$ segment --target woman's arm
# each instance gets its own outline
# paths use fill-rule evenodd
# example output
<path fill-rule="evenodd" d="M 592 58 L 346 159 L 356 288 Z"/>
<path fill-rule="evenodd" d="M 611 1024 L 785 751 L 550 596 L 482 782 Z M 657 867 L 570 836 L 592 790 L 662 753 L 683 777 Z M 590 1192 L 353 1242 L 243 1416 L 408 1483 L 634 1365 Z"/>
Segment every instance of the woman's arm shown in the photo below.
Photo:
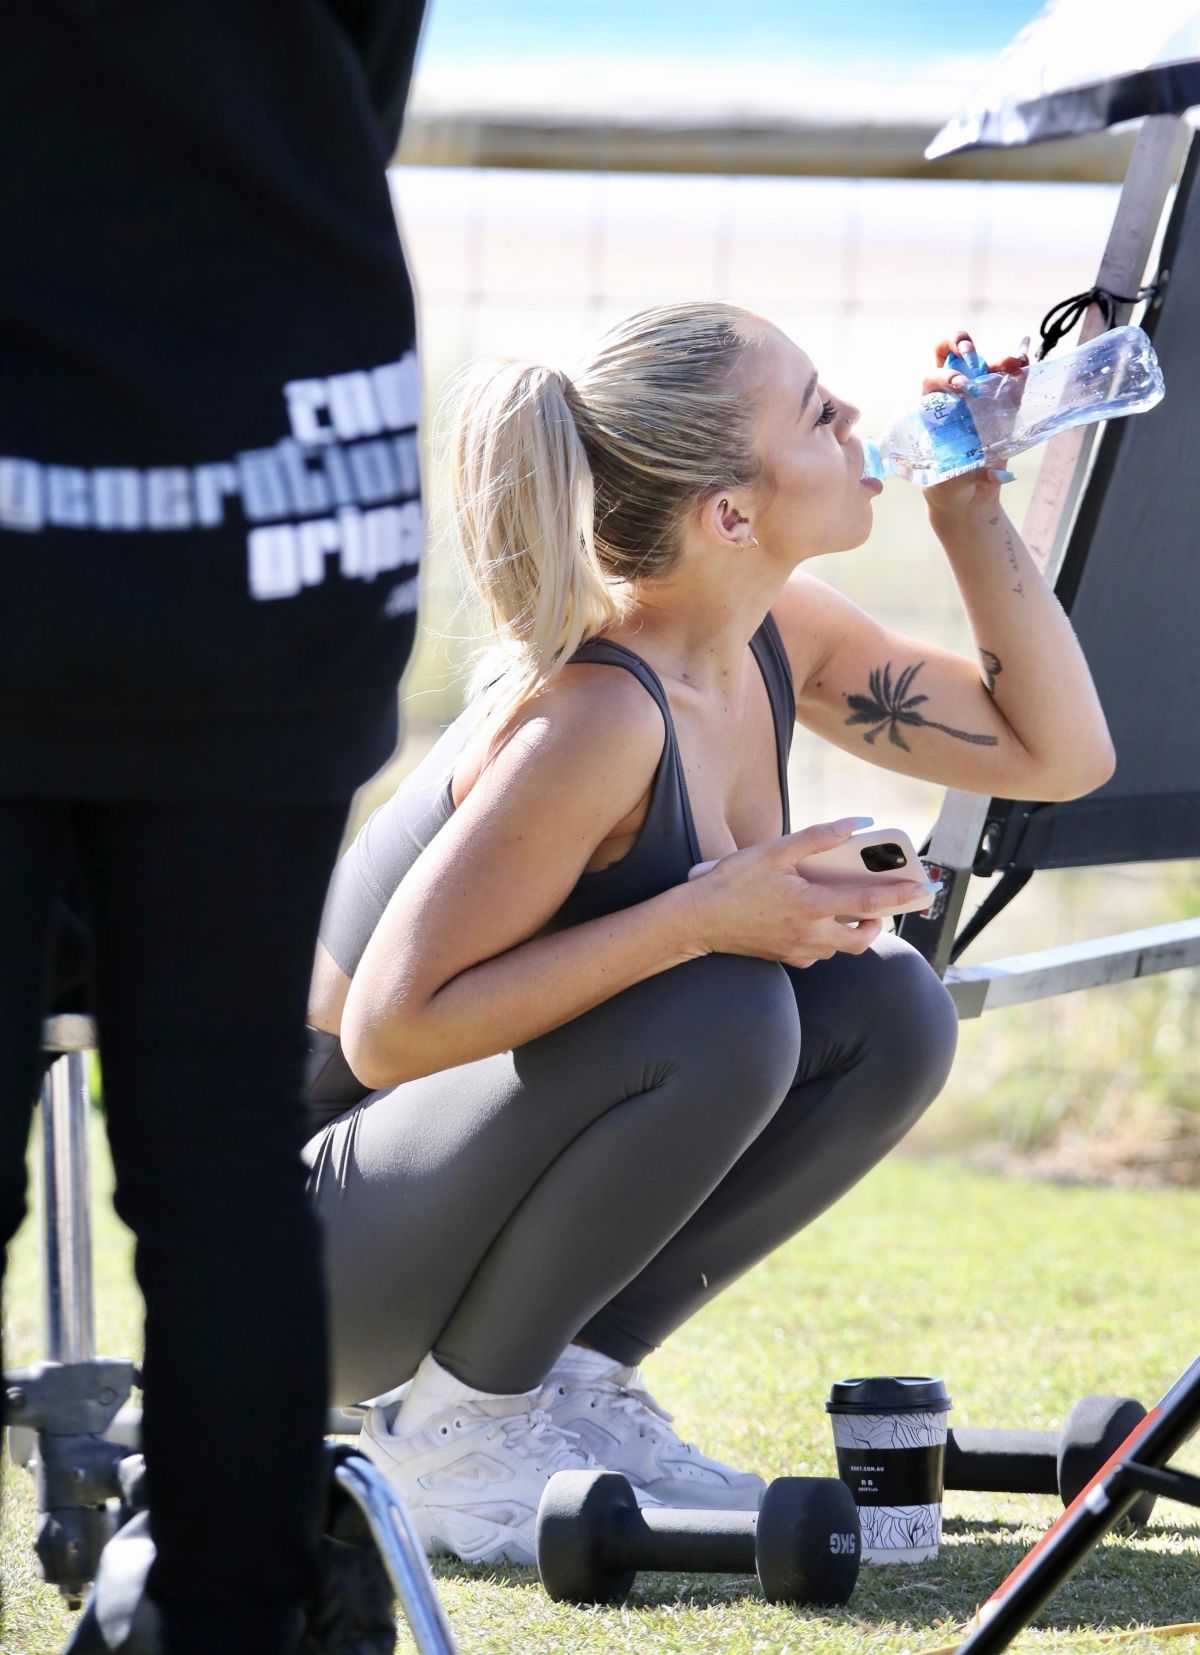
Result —
<path fill-rule="evenodd" d="M 931 523 L 951 565 L 976 642 L 978 664 L 954 652 L 893 632 L 822 583 L 802 573 L 794 574 L 774 612 L 794 667 L 798 721 L 838 745 L 889 769 L 977 793 L 1048 801 L 1076 797 L 1101 786 L 1115 767 L 1112 745 L 1088 668 L 1067 618 L 1000 503 L 1000 485 L 978 473 L 926 490 Z"/>
<path fill-rule="evenodd" d="M 689 914 L 685 887 L 677 887 L 635 907 L 547 936 L 535 938 L 462 971 L 431 992 L 423 992 L 405 969 L 413 955 L 398 943 L 414 915 L 407 901 L 399 905 L 393 924 L 381 925 L 375 936 L 396 950 L 396 975 L 385 967 L 373 940 L 352 985 L 343 1020 L 342 1043 L 352 1070 L 366 1086 L 381 1088 L 517 1047 L 579 1016 L 625 988 L 695 956 L 687 941 Z M 418 903 L 414 919 L 427 933 L 431 918 Z"/>
<path fill-rule="evenodd" d="M 601 844 L 646 796 L 662 749 L 665 731 L 659 710 L 631 676 L 602 666 L 566 670 L 538 700 L 404 878 L 376 928 L 355 974 L 342 1015 L 341 1038 L 350 1066 L 366 1085 L 383 1086 L 504 1049 L 560 1023 L 681 957 L 676 935 L 679 900 L 642 904 L 633 921 L 621 915 L 560 934 L 539 936 Z"/>
<path fill-rule="evenodd" d="M 540 934 L 606 837 L 631 814 L 648 789 L 665 739 L 661 714 L 633 679 L 608 667 L 570 668 L 487 767 L 458 809 L 410 869 L 379 922 L 354 976 L 342 1015 L 341 1038 L 349 1065 L 364 1084 L 376 1089 L 515 1047 L 565 1023 L 633 984 L 706 952 L 731 952 L 803 965 L 838 951 L 861 953 L 879 933 L 877 915 L 912 899 L 921 887 L 899 880 L 852 891 L 809 883 L 795 869 L 801 858 L 843 842 L 855 825 L 852 820 L 810 829 L 723 857 L 709 874 L 621 911 L 547 936 Z M 838 913 L 864 916 L 858 928 L 837 923 Z"/>
<path fill-rule="evenodd" d="M 1018 796 L 1046 800 L 1077 797 L 1098 788 L 1113 775 L 1116 759 L 1107 723 L 1088 667 L 1069 620 L 1003 507 L 998 484 L 977 479 L 974 490 L 927 490 L 926 498 L 931 524 L 948 556 L 979 651 L 983 688 L 1029 756 L 1035 788 Z"/>

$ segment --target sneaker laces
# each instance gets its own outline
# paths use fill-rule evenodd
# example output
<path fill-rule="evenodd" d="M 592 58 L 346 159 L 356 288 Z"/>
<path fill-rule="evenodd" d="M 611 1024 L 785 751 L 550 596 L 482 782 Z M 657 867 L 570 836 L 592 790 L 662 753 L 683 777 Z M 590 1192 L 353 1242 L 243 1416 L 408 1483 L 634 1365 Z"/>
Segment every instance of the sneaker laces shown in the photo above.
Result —
<path fill-rule="evenodd" d="M 605 1405 L 610 1412 L 624 1414 L 635 1417 L 651 1415 L 648 1426 L 655 1436 L 681 1442 L 674 1430 L 664 1430 L 664 1424 L 669 1426 L 675 1417 L 648 1391 L 639 1367 L 624 1367 L 602 1376 L 582 1381 L 577 1388 L 583 1390 L 594 1390 L 604 1393 Z M 576 1388 L 560 1382 L 547 1387 L 553 1394 L 566 1394 L 568 1390 Z"/>
<path fill-rule="evenodd" d="M 536 1460 L 540 1466 L 553 1470 L 572 1468 L 586 1468 L 595 1463 L 593 1457 L 576 1435 L 557 1426 L 547 1411 L 533 1404 L 529 1409 L 499 1418 L 495 1424 L 504 1435 L 505 1443 L 524 1458 Z"/>
<path fill-rule="evenodd" d="M 607 1389 L 610 1384 L 618 1394 L 608 1403 L 611 1411 L 632 1414 L 647 1412 L 669 1425 L 675 1416 L 658 1402 L 648 1390 L 639 1368 L 621 1370 L 601 1383 Z"/>

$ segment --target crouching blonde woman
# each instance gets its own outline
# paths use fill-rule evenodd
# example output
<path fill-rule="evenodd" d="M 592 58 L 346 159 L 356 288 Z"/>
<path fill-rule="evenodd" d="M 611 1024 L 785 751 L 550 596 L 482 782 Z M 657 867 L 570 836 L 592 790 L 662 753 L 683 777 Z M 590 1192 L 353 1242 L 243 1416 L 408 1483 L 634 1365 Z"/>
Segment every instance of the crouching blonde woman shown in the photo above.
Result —
<path fill-rule="evenodd" d="M 645 1497 L 684 1505 L 755 1506 L 764 1484 L 681 1440 L 638 1372 L 644 1358 L 718 1292 L 838 1199 L 897 1143 L 944 1085 L 956 1043 L 955 1010 L 935 973 L 877 917 L 930 888 L 899 882 L 838 896 L 802 875 L 802 858 L 844 840 L 854 821 L 791 829 L 785 770 L 793 722 L 889 770 L 977 792 L 1054 801 L 1098 787 L 1114 764 L 1105 722 L 1070 626 L 1002 508 L 999 483 L 983 471 L 926 490 L 931 527 L 953 567 L 981 660 L 893 633 L 802 568 L 811 557 L 861 546 L 873 521 L 854 406 L 824 385 L 808 355 L 767 322 L 729 306 L 693 304 L 641 313 L 609 333 L 578 378 L 516 362 L 477 373 L 461 401 L 452 448 L 457 531 L 496 641 L 486 687 L 359 834 L 331 885 L 312 989 L 312 1187 L 327 1239 L 337 1400 L 372 1399 L 362 1444 L 401 1494 L 427 1546 L 468 1560 L 530 1562 L 537 1499 L 554 1470 L 596 1462 L 625 1473 Z M 902 720 L 885 704 L 864 721 L 863 700 L 884 673 L 913 690 Z M 962 387 L 942 365 L 924 388 Z"/>

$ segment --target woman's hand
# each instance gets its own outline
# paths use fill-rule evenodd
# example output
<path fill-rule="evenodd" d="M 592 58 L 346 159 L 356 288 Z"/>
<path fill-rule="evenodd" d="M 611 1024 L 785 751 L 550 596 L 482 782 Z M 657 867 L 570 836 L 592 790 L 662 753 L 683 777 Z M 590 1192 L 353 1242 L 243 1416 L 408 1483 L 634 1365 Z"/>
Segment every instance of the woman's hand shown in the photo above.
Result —
<path fill-rule="evenodd" d="M 989 426 L 986 438 L 999 428 L 1010 429 L 1023 394 L 1028 363 L 1028 338 L 1018 352 L 989 363 L 977 355 L 970 332 L 959 329 L 952 342 L 944 338 L 936 347 L 937 372 L 923 379 L 922 394 L 943 392 L 960 395 L 979 404 L 976 423 Z M 1010 479 L 1011 473 L 990 468 L 981 469 L 924 488 L 923 494 L 931 513 L 948 514 L 968 513 L 986 507 L 994 515 L 1001 484 Z M 975 383 L 987 376 L 992 376 L 984 386 Z M 954 354 L 956 362 L 947 361 Z"/>
<path fill-rule="evenodd" d="M 880 916 L 924 893 L 933 899 L 934 886 L 909 880 L 863 881 L 861 885 L 824 885 L 804 878 L 798 867 L 804 858 L 844 843 L 859 823 L 849 817 L 833 823 L 814 826 L 692 868 L 687 889 L 692 894 L 694 933 L 700 952 L 738 954 L 779 961 L 795 967 L 806 967 L 837 952 L 862 954 L 882 930 Z"/>

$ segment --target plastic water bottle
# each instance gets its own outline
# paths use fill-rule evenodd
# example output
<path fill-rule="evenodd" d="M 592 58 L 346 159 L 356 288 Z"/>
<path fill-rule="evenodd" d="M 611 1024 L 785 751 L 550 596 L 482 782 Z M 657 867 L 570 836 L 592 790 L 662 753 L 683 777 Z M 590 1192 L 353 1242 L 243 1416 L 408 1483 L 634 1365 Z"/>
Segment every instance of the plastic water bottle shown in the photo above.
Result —
<path fill-rule="evenodd" d="M 1149 410 L 1166 394 L 1163 375 L 1148 335 L 1135 325 L 1108 330 L 1067 354 L 1034 363 L 1019 374 L 987 373 L 969 379 L 969 393 L 934 392 L 895 417 L 878 437 L 864 441 L 864 478 L 882 480 L 894 474 L 924 487 L 983 467 L 1003 467 L 1008 457 L 1032 447 L 1069 427 Z"/>

